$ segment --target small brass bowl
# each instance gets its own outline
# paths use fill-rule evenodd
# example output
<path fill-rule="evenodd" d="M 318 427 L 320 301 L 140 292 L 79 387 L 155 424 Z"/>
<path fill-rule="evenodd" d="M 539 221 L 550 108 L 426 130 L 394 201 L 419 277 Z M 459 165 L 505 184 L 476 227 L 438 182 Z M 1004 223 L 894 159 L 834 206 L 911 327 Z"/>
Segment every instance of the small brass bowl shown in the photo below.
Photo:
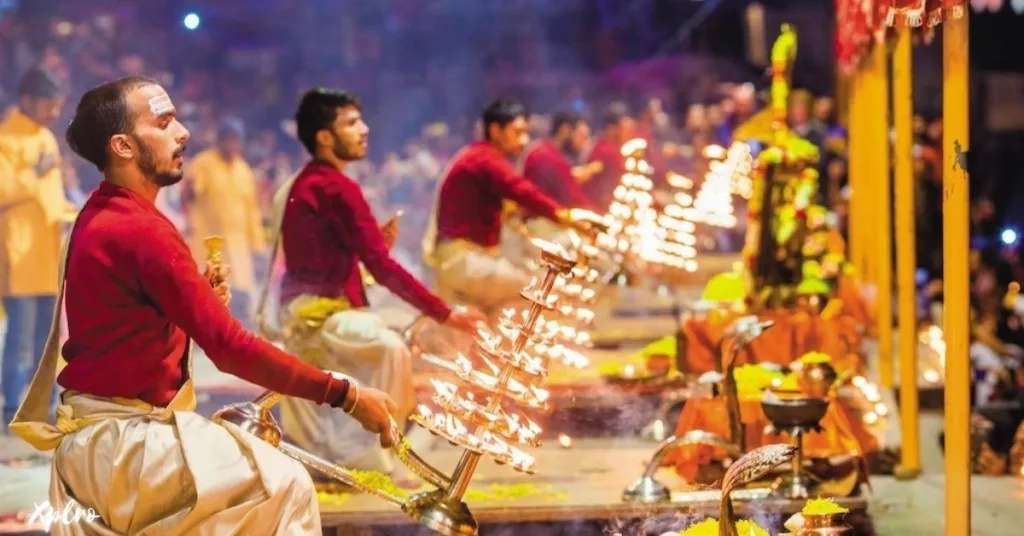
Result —
<path fill-rule="evenodd" d="M 838 376 L 836 370 L 828 363 L 823 362 L 821 363 L 814 363 L 804 364 L 798 376 L 798 382 L 801 389 L 807 396 L 818 398 L 823 398 L 827 397 Z"/>

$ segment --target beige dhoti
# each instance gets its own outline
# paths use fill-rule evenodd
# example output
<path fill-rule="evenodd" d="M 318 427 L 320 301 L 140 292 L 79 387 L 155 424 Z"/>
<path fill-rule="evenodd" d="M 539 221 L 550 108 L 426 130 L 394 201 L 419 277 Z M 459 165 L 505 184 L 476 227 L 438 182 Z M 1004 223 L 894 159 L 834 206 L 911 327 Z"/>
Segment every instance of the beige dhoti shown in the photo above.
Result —
<path fill-rule="evenodd" d="M 289 329 L 285 344 L 289 350 L 320 369 L 344 373 L 363 385 L 386 392 L 396 403 L 397 411 L 394 416 L 401 428 L 416 405 L 413 385 L 411 352 L 399 333 L 389 328 L 379 316 L 366 310 L 343 310 L 328 314 L 322 322 L 305 330 Z M 301 448 L 347 467 L 389 473 L 395 468 L 393 455 L 380 447 L 378 436 L 367 431 L 350 416 L 327 407 L 287 396 L 280 404 L 283 430 L 288 439 Z M 304 295 L 291 301 L 284 309 L 282 324 L 294 326 L 296 320 L 303 317 L 302 308 L 318 301 L 316 297 Z"/>
<path fill-rule="evenodd" d="M 318 506 L 312 480 L 304 467 L 268 444 L 231 424 L 216 424 L 193 412 L 195 400 L 190 381 L 167 408 L 155 408 L 141 401 L 105 399 L 68 391 L 63 393 L 58 419 L 58 428 L 77 421 L 83 423 L 62 438 L 52 461 L 50 503 L 59 512 L 69 501 L 94 510 L 100 518 L 66 525 L 53 524 L 54 535 L 211 535 L 233 534 L 298 535 L 319 534 L 321 530 Z"/>
<path fill-rule="evenodd" d="M 502 256 L 498 250 L 485 248 L 464 240 L 446 240 L 439 243 L 436 249 L 437 266 L 436 273 L 438 295 L 450 303 L 459 303 L 477 307 L 490 316 L 499 313 L 501 308 L 521 302 L 520 292 L 529 282 L 529 276 L 526 271 Z"/>
<path fill-rule="evenodd" d="M 311 479 L 303 467 L 268 444 L 230 424 L 218 425 L 196 414 L 190 351 L 187 356 L 189 377 L 167 407 L 155 407 L 141 400 L 97 397 L 73 391 L 62 392 L 55 425 L 46 423 L 50 396 L 60 361 L 58 329 L 61 307 L 56 307 L 44 353 L 27 395 L 10 428 L 40 451 L 56 449 L 52 462 L 50 500 L 53 511 L 61 511 L 70 504 L 70 512 L 91 508 L 99 517 L 83 516 L 71 523 L 53 523 L 52 534 L 80 536 L 145 535 L 159 536 L 194 535 L 297 535 L 320 534 L 319 509 Z M 63 303 L 63 276 L 57 303 Z"/>

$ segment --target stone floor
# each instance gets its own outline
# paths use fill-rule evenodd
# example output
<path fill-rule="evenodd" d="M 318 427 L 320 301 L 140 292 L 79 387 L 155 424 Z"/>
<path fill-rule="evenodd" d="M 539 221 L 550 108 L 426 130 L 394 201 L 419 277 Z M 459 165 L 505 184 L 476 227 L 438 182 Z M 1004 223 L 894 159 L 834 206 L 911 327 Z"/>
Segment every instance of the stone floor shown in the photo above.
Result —
<path fill-rule="evenodd" d="M 943 463 L 936 439 L 942 427 L 942 415 L 937 413 L 923 413 L 921 417 L 922 451 L 924 475 L 913 482 L 899 482 L 885 476 L 872 479 L 873 493 L 870 510 L 879 535 L 929 535 L 943 533 Z M 33 504 L 46 499 L 49 476 L 49 468 L 45 461 L 28 464 L 11 462 L 34 454 L 29 447 L 17 439 L 0 434 L 0 516 L 20 511 L 32 511 Z M 1024 507 L 1024 479 L 976 477 L 972 480 L 972 496 L 973 536 L 993 536 L 1020 533 L 1020 509 Z M 201 355 L 194 364 L 202 411 L 208 413 L 229 399 L 251 396 L 257 389 L 245 382 L 221 373 Z M 638 314 L 628 314 L 618 318 L 604 329 L 628 334 L 637 339 L 652 338 L 666 334 L 672 320 L 662 315 L 658 318 L 646 318 Z M 648 295 L 643 299 L 636 299 L 632 296 L 622 302 L 638 308 L 634 312 L 658 310 L 663 312 L 671 305 L 672 299 Z M 608 440 L 579 438 L 574 452 L 599 452 Z M 0 533 L 9 532 L 0 520 Z M 607 450 L 604 459 L 615 450 Z"/>

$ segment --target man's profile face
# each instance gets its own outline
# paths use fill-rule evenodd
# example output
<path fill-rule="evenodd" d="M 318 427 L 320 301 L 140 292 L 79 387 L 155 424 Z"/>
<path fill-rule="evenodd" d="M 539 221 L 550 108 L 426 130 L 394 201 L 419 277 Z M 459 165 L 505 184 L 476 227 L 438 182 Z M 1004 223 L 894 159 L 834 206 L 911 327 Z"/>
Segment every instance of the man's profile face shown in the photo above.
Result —
<path fill-rule="evenodd" d="M 165 90 L 159 85 L 151 84 L 137 88 L 126 95 L 127 106 L 134 119 L 129 137 L 134 150 L 131 156 L 139 170 L 150 180 L 161 187 L 172 185 L 180 181 L 183 177 L 185 145 L 190 136 L 190 132 L 177 120 L 175 107 Z"/>
<path fill-rule="evenodd" d="M 584 121 L 578 121 L 574 127 L 569 140 L 569 147 L 573 155 L 579 155 L 589 145 L 591 136 L 591 131 L 588 124 Z"/>
<path fill-rule="evenodd" d="M 55 122 L 59 117 L 65 101 L 64 97 L 42 98 L 44 97 L 22 96 L 20 106 L 22 112 L 38 124 L 44 126 L 48 126 Z"/>
<path fill-rule="evenodd" d="M 507 156 L 514 157 L 518 157 L 529 142 L 528 122 L 525 116 L 518 116 L 506 125 L 502 126 L 497 123 L 492 123 L 488 125 L 490 138 L 491 143 L 501 152 Z"/>
<path fill-rule="evenodd" d="M 347 106 L 338 110 L 330 131 L 333 138 L 333 151 L 336 157 L 343 161 L 356 161 L 364 159 L 367 153 L 369 128 L 363 119 L 360 110 L 354 106 Z"/>
<path fill-rule="evenodd" d="M 617 124 L 616 132 L 617 142 L 618 146 L 624 144 L 635 137 L 635 120 L 631 117 L 627 116 L 621 118 Z"/>

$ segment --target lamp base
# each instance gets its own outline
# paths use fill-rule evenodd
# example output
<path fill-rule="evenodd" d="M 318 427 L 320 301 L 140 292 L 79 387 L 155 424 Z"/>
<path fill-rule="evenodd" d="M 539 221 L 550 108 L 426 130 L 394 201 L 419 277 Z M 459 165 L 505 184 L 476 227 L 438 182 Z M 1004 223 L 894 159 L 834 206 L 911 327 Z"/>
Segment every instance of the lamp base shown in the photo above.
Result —
<path fill-rule="evenodd" d="M 772 490 L 774 495 L 788 499 L 807 499 L 812 497 L 812 493 L 818 484 L 814 477 L 801 471 L 797 474 L 789 473 L 779 477 L 773 485 Z"/>
<path fill-rule="evenodd" d="M 667 487 L 653 478 L 646 476 L 636 481 L 635 483 L 623 492 L 623 500 L 626 502 L 650 504 L 655 503 L 663 503 L 671 501 L 671 494 Z"/>
<path fill-rule="evenodd" d="M 443 489 L 419 494 L 412 496 L 403 508 L 411 517 L 430 529 L 443 536 L 478 536 L 478 525 L 472 514 L 464 502 L 448 498 Z"/>

